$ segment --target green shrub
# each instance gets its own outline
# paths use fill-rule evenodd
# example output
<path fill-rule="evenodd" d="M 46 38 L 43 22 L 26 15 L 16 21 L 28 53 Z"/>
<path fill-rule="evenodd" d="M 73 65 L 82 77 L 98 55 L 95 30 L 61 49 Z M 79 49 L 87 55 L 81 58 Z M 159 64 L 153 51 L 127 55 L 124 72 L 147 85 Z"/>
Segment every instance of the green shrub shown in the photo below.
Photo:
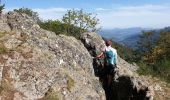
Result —
<path fill-rule="evenodd" d="M 3 8 L 4 10 L 5 4 L 1 5 L 0 6 L 0 13 L 1 15 Z"/>
<path fill-rule="evenodd" d="M 170 83 L 170 60 L 165 59 L 165 60 L 160 61 L 155 63 L 156 64 L 151 65 L 148 65 L 142 62 L 137 64 L 140 66 L 138 70 L 138 73 L 141 75 L 151 75 L 155 77 L 157 77 L 169 83 Z"/>
<path fill-rule="evenodd" d="M 166 60 L 168 59 L 164 60 L 163 60 L 155 64 L 154 64 L 153 68 L 154 66 L 154 72 L 156 72 L 156 76 L 159 77 L 164 80 L 170 83 L 170 60 Z"/>
<path fill-rule="evenodd" d="M 140 66 L 138 70 L 138 73 L 141 75 L 148 75 L 152 73 L 153 73 L 152 67 L 150 66 L 149 66 L 143 62 L 138 63 L 138 66 Z"/>

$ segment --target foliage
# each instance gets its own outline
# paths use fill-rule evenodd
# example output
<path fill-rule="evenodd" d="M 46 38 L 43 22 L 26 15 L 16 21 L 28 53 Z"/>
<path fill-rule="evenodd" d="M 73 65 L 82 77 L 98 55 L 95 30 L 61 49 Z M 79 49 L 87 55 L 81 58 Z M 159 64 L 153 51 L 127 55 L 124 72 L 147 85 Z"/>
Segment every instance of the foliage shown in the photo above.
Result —
<path fill-rule="evenodd" d="M 34 19 L 35 21 L 40 22 L 40 19 L 38 13 L 33 11 L 32 9 L 26 8 L 22 7 L 24 8 L 15 9 L 13 10 L 19 13 L 23 13 L 26 14 Z"/>
<path fill-rule="evenodd" d="M 51 20 L 43 21 L 39 22 L 40 27 L 47 30 L 55 32 L 57 34 L 63 34 L 76 37 L 78 40 L 80 36 L 83 32 L 85 32 L 91 30 L 91 31 L 95 31 L 97 30 L 96 25 L 97 25 L 99 20 L 94 15 L 90 13 L 86 13 L 82 10 L 68 10 L 68 11 L 63 17 L 62 21 L 56 20 Z"/>
<path fill-rule="evenodd" d="M 163 59 L 169 59 L 170 57 L 168 54 L 170 53 L 170 47 L 169 49 L 170 39 L 170 32 L 164 31 L 160 31 L 159 34 L 159 38 L 157 39 L 152 39 L 155 37 L 153 36 L 154 34 L 153 30 L 152 32 L 147 32 L 143 33 L 142 37 L 141 38 L 138 42 L 138 49 L 139 51 L 137 52 L 140 52 L 141 58 L 140 60 L 142 60 L 148 63 L 153 63 L 154 65 L 154 63 L 159 61 Z"/>
<path fill-rule="evenodd" d="M 170 32 L 166 32 L 162 31 L 161 33 L 160 31 L 160 37 L 157 42 L 157 46 L 153 49 L 152 55 L 153 59 L 157 61 L 158 60 L 165 59 L 169 59 L 170 57 L 169 53 L 170 55 Z"/>
<path fill-rule="evenodd" d="M 66 33 L 65 30 L 64 25 L 61 21 L 57 20 L 46 20 L 48 21 L 44 21 L 40 23 L 39 22 L 40 27 L 47 30 L 55 32 L 57 34 L 61 34 L 61 33 L 65 34 Z"/>
<path fill-rule="evenodd" d="M 0 6 L 0 14 L 1 14 L 3 9 L 5 9 L 4 6 L 5 8 L 5 4 L 1 5 Z"/>
<path fill-rule="evenodd" d="M 161 79 L 170 83 L 170 60 L 163 60 L 159 62 L 158 62 L 153 65 L 149 65 L 144 62 L 141 62 L 137 64 L 141 67 L 138 69 L 138 73 L 142 75 L 151 75 L 155 77 L 159 77 Z"/>
<path fill-rule="evenodd" d="M 150 60 L 150 54 L 151 54 L 154 47 L 155 47 L 155 43 L 156 39 L 155 41 L 153 34 L 154 36 L 154 31 L 150 31 L 148 32 L 143 32 L 143 33 L 140 37 L 139 42 L 138 40 L 138 45 L 137 45 L 139 49 L 138 50 L 142 56 L 142 58 L 140 59 L 147 61 L 148 61 L 149 58 Z"/>
<path fill-rule="evenodd" d="M 96 25 L 97 26 L 99 20 L 97 19 L 95 15 L 90 13 L 86 13 L 82 10 L 68 10 L 66 14 L 63 17 L 62 21 L 56 20 L 50 20 L 44 21 L 40 20 L 40 19 L 37 12 L 35 12 L 32 10 L 28 8 L 24 8 L 24 7 L 19 9 L 15 9 L 13 10 L 20 13 L 24 13 L 30 16 L 35 20 L 37 21 L 41 28 L 51 31 L 55 32 L 57 34 L 63 34 L 73 36 L 77 38 L 79 38 L 81 33 L 88 31 L 97 31 Z"/>
<path fill-rule="evenodd" d="M 153 68 L 149 66 L 145 63 L 143 62 L 139 62 L 138 65 L 139 66 L 141 67 L 138 69 L 138 73 L 141 75 L 148 75 L 152 74 L 153 76 Z"/>
<path fill-rule="evenodd" d="M 67 32 L 71 32 L 73 33 L 80 34 L 86 31 L 90 31 L 95 32 L 98 30 L 97 26 L 99 23 L 99 19 L 97 19 L 95 14 L 89 13 L 84 12 L 81 8 L 81 10 L 76 10 L 72 9 L 74 10 L 68 10 L 66 14 L 63 17 L 62 21 L 67 25 L 69 25 L 67 26 L 66 26 L 67 28 Z M 78 28 L 78 30 L 73 29 L 75 28 Z M 68 26 L 72 26 L 70 27 L 68 27 Z"/>
<path fill-rule="evenodd" d="M 140 58 L 137 62 L 141 62 L 139 64 L 140 67 L 139 72 L 141 74 L 150 74 L 154 76 L 160 77 L 160 78 L 169 82 L 170 78 L 170 45 L 170 31 L 165 31 L 165 29 L 160 31 L 159 30 L 159 35 L 158 39 L 155 39 L 153 38 L 155 33 L 154 31 L 150 32 L 144 33 L 139 41 L 138 48 L 139 51 L 137 51 Z"/>
<path fill-rule="evenodd" d="M 58 34 L 63 34 L 73 36 L 77 38 L 79 38 L 80 34 L 79 32 L 80 28 L 78 27 L 74 27 L 76 26 L 66 24 L 58 20 L 49 20 L 41 22 L 39 24 L 41 28 L 51 31 L 55 32 L 58 36 Z"/>

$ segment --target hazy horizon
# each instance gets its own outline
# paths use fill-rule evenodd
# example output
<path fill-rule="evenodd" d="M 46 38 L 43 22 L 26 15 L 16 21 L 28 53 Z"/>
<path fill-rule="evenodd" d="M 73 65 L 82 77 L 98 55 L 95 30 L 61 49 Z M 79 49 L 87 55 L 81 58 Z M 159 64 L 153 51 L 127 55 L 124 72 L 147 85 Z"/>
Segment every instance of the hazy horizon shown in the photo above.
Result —
<path fill-rule="evenodd" d="M 101 28 L 103 29 L 126 28 L 138 27 L 145 28 L 154 28 L 154 29 L 167 27 L 170 26 L 170 1 L 168 0 L 149 0 L 151 1 L 146 0 L 142 0 L 138 1 L 134 0 L 130 0 L 126 1 L 122 0 L 104 0 L 106 1 L 100 0 L 96 1 L 94 0 L 88 1 L 84 0 L 80 0 L 75 2 L 68 0 L 52 0 L 48 1 L 36 0 L 37 1 L 31 0 L 1 0 L 3 1 L 1 2 L 5 4 L 5 11 L 9 11 L 15 9 L 23 7 L 29 8 L 39 13 L 40 18 L 45 19 L 43 20 L 52 19 L 61 19 L 64 14 L 70 9 L 82 9 L 86 12 L 93 13 L 97 14 L 97 18 L 99 18 L 100 22 L 99 26 L 103 27 Z"/>

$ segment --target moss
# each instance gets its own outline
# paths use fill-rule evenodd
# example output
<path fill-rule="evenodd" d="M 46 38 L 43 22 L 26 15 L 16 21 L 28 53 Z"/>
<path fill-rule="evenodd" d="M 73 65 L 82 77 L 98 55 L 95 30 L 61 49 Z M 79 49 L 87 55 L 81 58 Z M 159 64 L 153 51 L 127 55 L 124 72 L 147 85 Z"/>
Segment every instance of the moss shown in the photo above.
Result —
<path fill-rule="evenodd" d="M 49 90 L 46 94 L 44 98 L 44 100 L 59 100 L 58 93 L 52 90 Z"/>
<path fill-rule="evenodd" d="M 0 96 L 1 94 L 4 89 L 4 87 L 2 86 L 0 86 Z"/>
<path fill-rule="evenodd" d="M 6 33 L 4 32 L 0 32 L 0 37 L 1 39 L 4 35 L 5 36 Z"/>
<path fill-rule="evenodd" d="M 67 88 L 70 92 L 73 86 L 74 88 L 74 83 L 75 83 L 73 79 L 68 75 L 67 76 L 68 80 L 67 78 Z"/>
<path fill-rule="evenodd" d="M 7 52 L 8 50 L 1 42 L 0 47 L 0 54 L 8 53 Z"/>
<path fill-rule="evenodd" d="M 3 91 L 6 92 L 10 92 L 14 90 L 11 86 L 7 81 L 2 80 L 0 87 L 0 94 L 1 96 Z"/>

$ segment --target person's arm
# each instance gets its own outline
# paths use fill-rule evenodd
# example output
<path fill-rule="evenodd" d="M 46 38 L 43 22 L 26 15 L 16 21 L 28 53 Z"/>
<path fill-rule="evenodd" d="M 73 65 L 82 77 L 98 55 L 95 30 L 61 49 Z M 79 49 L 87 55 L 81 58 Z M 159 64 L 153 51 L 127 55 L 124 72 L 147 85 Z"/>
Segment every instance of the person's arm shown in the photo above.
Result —
<path fill-rule="evenodd" d="M 95 59 L 101 58 L 104 54 L 102 51 L 100 54 L 95 57 Z"/>
<path fill-rule="evenodd" d="M 118 61 L 117 60 L 118 57 L 117 56 L 117 51 L 116 49 L 115 55 L 116 63 L 115 62 L 116 66 Z"/>
<path fill-rule="evenodd" d="M 115 56 L 115 64 L 116 66 L 115 67 L 119 69 L 119 67 L 117 65 L 118 61 L 117 57 L 118 59 L 117 55 L 117 51 L 116 49 Z"/>

